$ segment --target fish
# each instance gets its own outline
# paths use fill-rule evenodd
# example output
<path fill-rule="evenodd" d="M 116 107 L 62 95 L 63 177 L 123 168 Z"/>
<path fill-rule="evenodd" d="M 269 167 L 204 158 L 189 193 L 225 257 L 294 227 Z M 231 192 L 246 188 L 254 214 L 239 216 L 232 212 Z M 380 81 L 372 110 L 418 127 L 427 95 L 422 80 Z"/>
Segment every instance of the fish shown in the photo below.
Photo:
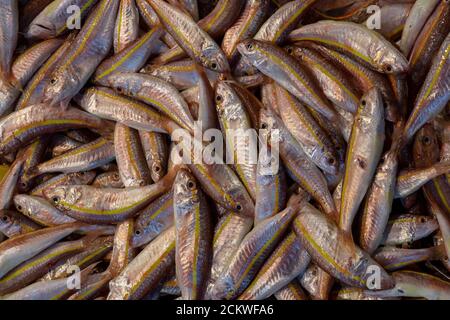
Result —
<path fill-rule="evenodd" d="M 228 265 L 240 246 L 242 241 L 252 228 L 254 220 L 249 217 L 244 217 L 232 211 L 226 210 L 226 211 L 217 223 L 214 232 L 212 243 L 212 254 L 211 269 L 207 285 L 205 297 L 209 299 L 213 298 L 215 284 Z"/>
<path fill-rule="evenodd" d="M 114 151 L 120 177 L 125 187 L 131 187 L 144 186 L 150 184 L 151 180 L 151 174 L 141 144 L 139 132 L 120 123 L 116 125 L 114 137 Z"/>
<path fill-rule="evenodd" d="M 26 144 L 31 142 L 35 139 L 44 134 L 48 134 L 62 132 L 69 129 L 84 128 L 90 128 L 102 130 L 109 126 L 106 122 L 99 118 L 88 113 L 81 111 L 74 107 L 70 107 L 66 110 L 61 110 L 56 112 L 52 106 L 45 104 L 36 104 L 14 112 L 5 117 L 0 120 L 0 154 L 7 154 L 15 151 Z"/>
<path fill-rule="evenodd" d="M 40 280 L 54 280 L 68 277 L 72 273 L 70 269 L 74 266 L 78 267 L 82 270 L 94 263 L 100 260 L 108 254 L 112 250 L 113 242 L 112 236 L 107 236 L 103 237 L 98 237 L 94 239 L 86 246 L 82 252 L 75 254 L 71 256 L 66 260 L 60 261 L 45 274 Z"/>
<path fill-rule="evenodd" d="M 309 255 L 294 232 L 292 230 L 281 242 L 264 264 L 252 282 L 243 293 L 239 296 L 238 300 L 260 300 L 265 299 L 276 293 L 284 287 L 287 286 L 306 270 L 309 264 L 311 259 Z"/>
<path fill-rule="evenodd" d="M 115 149 L 114 150 L 115 144 L 102 137 L 87 144 L 82 145 L 58 156 L 37 165 L 30 170 L 30 175 L 35 176 L 47 173 L 55 173 L 59 172 L 66 173 L 71 173 L 83 171 L 88 171 L 97 168 L 110 162 L 116 158 Z"/>
<path fill-rule="evenodd" d="M 0 115 L 4 115 L 13 109 L 16 101 L 21 94 L 21 90 L 25 87 L 32 76 L 38 70 L 40 65 L 45 62 L 62 43 L 62 39 L 53 39 L 41 42 L 29 48 L 18 56 L 12 63 L 11 70 L 11 75 L 14 79 L 13 83 L 2 78 L 0 80 L 0 95 L 1 99 L 0 108 Z"/>
<path fill-rule="evenodd" d="M 327 21 L 325 20 L 304 26 L 291 32 L 288 37 L 289 42 L 312 41 L 325 45 L 343 52 L 372 69 L 381 73 L 394 74 L 405 73 L 408 69 L 408 62 L 402 53 L 388 41 L 379 34 L 367 28 L 356 23 L 343 21 Z M 367 43 L 371 43 L 377 49 L 367 46 Z M 350 35 L 350 37 L 344 36 L 345 35 Z"/>
<path fill-rule="evenodd" d="M 238 60 L 239 54 L 237 47 L 238 43 L 245 39 L 253 37 L 260 28 L 266 17 L 268 10 L 270 1 L 266 0 L 253 0 L 249 1 L 246 1 L 245 5 L 240 16 L 237 20 L 225 33 L 221 47 L 227 58 L 232 64 Z"/>
<path fill-rule="evenodd" d="M 48 228 L 40 229 L 17 236 L 0 243 L 0 259 L 1 263 L 0 272 L 0 278 L 1 278 L 10 271 L 21 263 L 41 252 L 63 238 L 75 231 L 80 229 L 82 224 L 78 222 L 70 223 Z"/>
<path fill-rule="evenodd" d="M 405 125 L 404 133 L 405 141 L 409 141 L 416 132 L 428 121 L 436 116 L 445 106 L 450 98 L 448 81 L 449 77 L 450 36 L 448 34 L 433 60 L 430 69 L 416 98 L 413 109 Z"/>
<path fill-rule="evenodd" d="M 132 236 L 131 243 L 134 248 L 141 247 L 150 242 L 156 237 L 163 232 L 174 225 L 174 212 L 173 193 L 172 190 L 158 197 L 145 208 L 137 214 L 134 226 L 134 232 Z"/>
<path fill-rule="evenodd" d="M 50 189 L 44 189 L 44 196 L 59 209 L 73 218 L 91 223 L 110 224 L 121 222 L 134 216 L 139 210 L 143 208 L 156 198 L 169 190 L 175 177 L 176 168 L 158 182 L 147 186 L 127 188 L 122 189 L 108 188 L 102 189 L 84 185 L 76 185 L 60 186 Z"/>
<path fill-rule="evenodd" d="M 271 150 L 267 150 L 267 152 L 261 152 L 258 161 L 256 173 L 256 183 L 255 206 L 255 225 L 273 216 L 282 210 L 282 208 L 286 205 L 287 197 L 287 179 L 285 171 L 281 164 L 276 165 L 278 160 L 276 156 Z M 278 168 L 275 171 L 274 168 Z"/>
<path fill-rule="evenodd" d="M 114 37 L 113 48 L 115 53 L 119 52 L 126 48 L 138 38 L 139 32 L 139 13 L 135 1 L 131 0 L 121 0 L 120 2 L 114 29 Z"/>
<path fill-rule="evenodd" d="M 91 171 L 85 172 L 78 172 L 66 174 L 60 174 L 55 176 L 40 184 L 30 191 L 30 195 L 35 196 L 43 197 L 44 195 L 43 190 L 53 188 L 58 186 L 67 185 L 82 185 L 84 184 L 89 185 L 95 178 L 95 172 Z"/>
<path fill-rule="evenodd" d="M 200 79 L 200 75 L 197 70 L 195 61 L 191 59 L 184 59 L 172 62 L 163 65 L 153 64 L 149 64 L 143 67 L 140 72 L 147 74 L 149 74 L 164 80 L 170 83 L 180 90 L 188 89 L 194 87 L 196 87 Z M 208 80 L 213 81 L 217 80 L 218 76 L 218 73 L 208 69 L 204 69 L 208 79 Z"/>
<path fill-rule="evenodd" d="M 148 1 L 160 19 L 166 30 L 174 39 L 183 50 L 193 59 L 204 67 L 221 73 L 229 71 L 230 67 L 225 55 L 217 43 L 204 31 L 196 23 L 192 18 L 187 15 L 180 9 L 160 0 L 152 0 Z"/>
<path fill-rule="evenodd" d="M 43 101 L 48 103 L 53 106 L 60 105 L 66 109 L 68 103 L 86 83 L 94 72 L 96 68 L 108 53 L 113 43 L 114 22 L 118 8 L 119 0 L 102 0 L 97 4 L 95 8 L 90 14 L 79 33 L 75 37 L 72 44 L 58 62 L 50 76 L 49 84 L 45 89 L 43 95 Z"/>
<path fill-rule="evenodd" d="M 416 40 L 409 59 L 409 65 L 410 83 L 411 91 L 414 92 L 421 87 L 423 79 L 429 70 L 434 57 L 439 49 L 450 30 L 450 5 L 444 1 L 439 3 L 434 11 L 428 19 L 421 32 Z"/>
<path fill-rule="evenodd" d="M 301 146 L 294 138 L 283 124 L 281 119 L 274 114 L 270 109 L 262 109 L 260 115 L 260 128 L 266 130 L 266 133 L 262 132 L 262 136 L 271 134 L 274 130 L 278 130 L 278 137 L 275 136 L 275 139 L 281 139 L 277 150 L 285 166 L 288 174 L 295 181 L 319 203 L 326 213 L 334 217 L 338 214 L 333 200 L 328 188 L 324 175 L 306 155 Z M 266 142 L 271 140 L 266 136 Z M 272 149 L 275 147 L 271 145 Z"/>
<path fill-rule="evenodd" d="M 396 188 L 395 191 L 395 198 L 402 198 L 411 194 L 416 191 L 421 187 L 431 180 L 450 171 L 450 164 L 446 162 L 440 162 L 425 168 L 407 169 L 400 171 L 398 175 Z"/>
<path fill-rule="evenodd" d="M 199 187 L 195 178 L 189 171 L 180 168 L 175 179 L 173 189 L 173 209 L 176 238 L 175 255 L 177 283 L 181 291 L 181 295 L 184 300 L 202 300 L 205 291 L 211 263 L 212 241 L 213 236 L 212 231 L 211 214 L 205 196 Z"/>
<path fill-rule="evenodd" d="M 32 284 L 10 294 L 3 296 L 2 299 L 9 300 L 60 300 L 65 298 L 71 295 L 76 289 L 66 284 L 71 281 L 71 277 L 66 278 L 46 281 L 39 281 Z M 80 282 L 85 282 L 89 277 L 96 265 L 95 264 L 83 269 L 80 273 Z"/>
<path fill-rule="evenodd" d="M 377 249 L 381 242 L 384 231 L 388 222 L 389 216 L 392 210 L 392 205 L 395 191 L 398 165 L 398 155 L 401 144 L 401 137 L 403 126 L 402 122 L 395 127 L 391 147 L 384 155 L 381 163 L 378 167 L 373 180 L 371 188 L 368 190 L 361 219 L 360 238 L 359 243 L 362 249 L 371 254 Z"/>
<path fill-rule="evenodd" d="M 42 276 L 46 271 L 47 269 L 58 261 L 80 252 L 85 249 L 88 245 L 98 235 L 91 235 L 81 238 L 83 239 L 72 241 L 66 241 L 58 243 L 52 246 L 14 268 L 0 279 L 1 288 L 0 290 L 0 294 L 4 295 L 15 291 L 31 283 Z"/>
<path fill-rule="evenodd" d="M 381 243 L 385 245 L 400 245 L 406 243 L 411 243 L 429 235 L 438 229 L 438 224 L 436 219 L 428 216 L 420 215 L 402 214 L 404 215 L 395 216 L 390 219 L 387 226 Z"/>
<path fill-rule="evenodd" d="M 163 133 L 152 132 L 140 130 L 139 132 L 140 142 L 141 143 L 150 173 L 151 177 L 154 182 L 158 182 L 167 172 L 167 164 L 169 156 L 169 147 L 167 143 L 167 138 Z"/>
<path fill-rule="evenodd" d="M 378 262 L 388 271 L 392 271 L 404 268 L 404 267 L 424 261 L 438 259 L 444 255 L 444 251 L 442 246 L 431 247 L 427 248 L 417 249 L 406 249 L 398 248 L 390 246 L 386 246 L 379 249 L 374 255 L 374 259 Z"/>
<path fill-rule="evenodd" d="M 382 290 L 378 292 L 371 292 L 370 295 L 385 297 L 415 297 L 424 298 L 430 300 L 448 300 L 450 296 L 450 283 L 437 277 L 424 273 L 412 271 L 398 271 L 393 273 L 393 276 L 395 280 L 395 287 L 389 290 Z"/>
<path fill-rule="evenodd" d="M 225 134 L 224 138 L 231 153 L 227 154 L 227 162 L 231 162 L 239 177 L 252 198 L 255 199 L 256 187 L 256 163 L 257 138 L 251 130 L 252 126 L 251 120 L 242 101 L 233 88 L 224 81 L 219 81 L 216 86 L 215 101 L 217 113 L 222 130 Z"/>
<path fill-rule="evenodd" d="M 104 86 L 108 86 L 109 82 L 108 81 L 109 75 L 113 74 L 116 72 L 135 72 L 141 69 L 150 56 L 155 53 L 158 45 L 157 41 L 161 36 L 163 32 L 162 28 L 160 26 L 156 26 L 140 37 L 130 42 L 128 46 L 118 52 L 114 55 L 102 61 L 96 70 L 93 76 L 96 84 Z"/>
<path fill-rule="evenodd" d="M 355 119 L 347 148 L 345 173 L 342 188 L 341 205 L 340 209 L 339 226 L 347 232 L 350 232 L 354 218 L 375 174 L 377 164 L 381 156 L 385 135 L 384 111 L 382 98 L 379 89 L 373 88 L 362 97 Z"/>
<path fill-rule="evenodd" d="M 10 238 L 23 234 L 37 230 L 41 228 L 41 226 L 30 219 L 29 219 L 17 212 L 10 210 L 6 210 L 2 209 L 4 210 L 0 210 L 0 232 L 7 237 Z"/>
<path fill-rule="evenodd" d="M 35 40 L 40 39 L 49 39 L 58 37 L 70 31 L 71 24 L 76 26 L 76 21 L 71 20 L 71 16 L 74 12 L 70 10 L 70 6 L 75 6 L 80 9 L 80 13 L 79 20 L 84 19 L 97 2 L 96 0 L 54 0 L 49 3 L 29 24 L 25 34 L 26 38 Z"/>
<path fill-rule="evenodd" d="M 136 300 L 142 298 L 146 293 L 155 289 L 166 274 L 175 261 L 175 226 L 173 226 L 158 236 L 155 240 L 151 242 L 123 269 L 121 273 L 110 282 L 110 292 L 107 298 L 109 300 Z"/>
<path fill-rule="evenodd" d="M 123 95 L 132 97 L 142 102 L 150 105 L 162 112 L 168 117 L 172 119 L 176 124 L 193 133 L 194 121 L 190 112 L 187 104 L 174 86 L 156 77 L 147 74 L 126 72 L 117 72 L 109 77 L 109 84 L 116 92 Z"/>
<path fill-rule="evenodd" d="M 209 36 L 213 39 L 221 38 L 225 32 L 235 21 L 238 18 L 243 2 L 238 0 L 219 0 L 215 5 L 213 10 L 210 12 L 200 20 L 199 20 L 197 25 L 200 30 L 205 32 L 207 36 Z M 180 59 L 186 56 L 183 45 L 172 47 L 170 50 L 154 60 L 155 63 L 162 64 Z M 217 55 L 220 55 L 220 59 L 223 63 L 222 56 L 223 58 L 222 52 L 217 51 Z M 196 26 L 192 26 L 194 31 Z M 175 5 L 175 7 L 179 7 L 179 5 Z M 192 18 L 189 13 L 187 15 Z M 188 51 L 186 55 L 190 55 Z M 214 42 L 214 48 L 216 45 Z"/>
<path fill-rule="evenodd" d="M 414 4 L 411 10 L 405 23 L 405 26 L 403 30 L 399 46 L 405 57 L 409 57 L 410 53 L 419 34 L 429 17 L 439 2 L 439 0 L 417 0 Z"/>
<path fill-rule="evenodd" d="M 318 88 L 318 84 L 314 80 L 295 59 L 282 49 L 269 43 L 258 40 L 248 39 L 241 42 L 238 46 L 239 52 L 260 71 L 267 76 L 271 76 L 277 83 L 291 93 L 303 103 L 308 105 L 315 110 L 325 116 L 328 120 L 332 121 L 336 120 L 336 112 L 321 90 Z"/>
<path fill-rule="evenodd" d="M 265 260 L 275 248 L 278 243 L 287 230 L 290 223 L 297 213 L 298 208 L 303 204 L 304 198 L 298 195 L 294 195 L 288 203 L 287 208 L 276 215 L 263 221 L 247 234 L 229 264 L 224 270 L 214 285 L 212 293 L 213 299 L 230 300 L 240 295 L 250 283 L 255 276 Z"/>
<path fill-rule="evenodd" d="M 74 219 L 65 215 L 53 206 L 46 200 L 40 197 L 36 196 L 32 196 L 24 194 L 18 194 L 14 196 L 14 203 L 17 211 L 39 224 L 47 227 L 70 223 L 75 222 Z"/>
<path fill-rule="evenodd" d="M 323 171 L 334 175 L 338 174 L 340 165 L 337 152 L 334 144 L 327 133 L 316 121 L 307 108 L 288 92 L 277 84 L 275 89 L 279 115 L 286 127 L 292 134 L 301 146 L 303 150 L 314 163 Z"/>
<path fill-rule="evenodd" d="M 339 228 L 335 221 L 312 206 L 307 204 L 300 209 L 301 213 L 294 219 L 293 226 L 294 231 L 304 245 L 312 260 L 320 266 L 326 272 L 348 285 L 360 288 L 381 289 L 388 289 L 394 286 L 394 281 L 391 277 L 376 261 L 372 259 L 368 253 L 364 251 L 355 244 L 349 234 L 344 230 Z M 379 273 L 379 281 L 375 284 L 368 279 L 375 268 Z"/>
<path fill-rule="evenodd" d="M 106 87 L 93 87 L 76 97 L 76 101 L 78 102 L 82 109 L 103 119 L 113 121 L 119 122 L 134 129 L 156 132 L 167 133 L 177 127 L 176 123 L 171 123 L 169 118 L 163 116 L 147 105 L 138 101 L 130 99 L 122 95 L 118 94 L 111 89 Z"/>
<path fill-rule="evenodd" d="M 16 110 L 20 110 L 28 106 L 29 106 L 43 102 L 43 93 L 50 82 L 50 76 L 57 64 L 57 63 L 66 52 L 72 43 L 75 34 L 70 34 L 64 41 L 35 73 L 32 77 L 27 83 L 23 85 L 23 91 L 18 100 L 16 104 Z"/>

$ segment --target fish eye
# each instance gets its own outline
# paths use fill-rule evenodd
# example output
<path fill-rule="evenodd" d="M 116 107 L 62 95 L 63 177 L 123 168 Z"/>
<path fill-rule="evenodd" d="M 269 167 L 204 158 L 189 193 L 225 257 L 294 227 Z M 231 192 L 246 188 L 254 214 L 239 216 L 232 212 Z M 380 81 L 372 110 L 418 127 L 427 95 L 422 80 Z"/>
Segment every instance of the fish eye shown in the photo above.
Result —
<path fill-rule="evenodd" d="M 396 290 L 399 292 L 397 293 L 404 294 L 405 293 L 404 290 L 400 289 Z"/>
<path fill-rule="evenodd" d="M 366 106 L 367 103 L 366 100 L 362 100 L 361 103 L 362 106 Z"/>
<path fill-rule="evenodd" d="M 23 208 L 21 205 L 17 205 L 16 207 L 19 212 L 22 212 Z"/>
<path fill-rule="evenodd" d="M 236 210 L 238 211 L 242 211 L 242 209 L 243 209 L 241 204 L 238 203 L 236 206 Z"/>
<path fill-rule="evenodd" d="M 431 142 L 431 140 L 428 136 L 424 136 L 422 139 L 422 143 L 426 145 L 429 145 Z"/>
<path fill-rule="evenodd" d="M 124 91 L 122 87 L 117 87 L 117 89 L 116 89 L 119 93 L 123 93 Z"/>
<path fill-rule="evenodd" d="M 52 198 L 52 200 L 54 203 L 58 203 L 59 201 L 59 197 L 55 196 Z"/>
<path fill-rule="evenodd" d="M 194 189 L 196 185 L 195 182 L 194 182 L 190 180 L 189 182 L 188 180 L 187 187 L 191 190 L 193 190 Z"/>
<path fill-rule="evenodd" d="M 427 221 L 425 217 L 421 217 L 419 221 L 421 222 L 419 223 L 425 223 Z"/>
<path fill-rule="evenodd" d="M 26 182 L 21 182 L 20 184 L 22 188 L 27 188 L 27 186 L 28 186 Z"/>
<path fill-rule="evenodd" d="M 220 95 L 216 95 L 216 102 L 221 102 L 222 100 L 222 96 Z"/>
<path fill-rule="evenodd" d="M 113 175 L 113 179 L 115 180 L 119 180 L 119 174 L 118 173 L 114 173 Z"/>
<path fill-rule="evenodd" d="M 218 64 L 216 62 L 212 62 L 210 65 L 211 69 L 213 70 L 217 70 L 218 68 Z"/>
<path fill-rule="evenodd" d="M 57 83 L 57 78 L 52 78 L 50 81 L 51 84 L 54 85 Z"/>
<path fill-rule="evenodd" d="M 141 234 L 141 230 L 140 229 L 136 229 L 138 230 L 135 230 L 135 235 L 138 236 Z"/>
<path fill-rule="evenodd" d="M 268 124 L 264 122 L 261 124 L 261 128 L 263 129 L 267 129 L 268 128 Z"/>
<path fill-rule="evenodd" d="M 327 159 L 328 164 L 333 165 L 335 164 L 335 159 L 330 157 L 330 158 Z"/>
<path fill-rule="evenodd" d="M 252 43 L 248 43 L 246 46 L 247 50 L 249 51 L 253 51 L 254 49 L 254 45 Z"/>
<path fill-rule="evenodd" d="M 292 47 L 288 47 L 287 49 L 287 53 L 291 55 L 293 52 L 293 48 Z"/>
<path fill-rule="evenodd" d="M 161 167 L 157 165 L 154 166 L 154 171 L 157 172 L 159 172 L 161 169 Z"/>
<path fill-rule="evenodd" d="M 392 66 L 391 65 L 387 65 L 385 68 L 387 72 L 390 72 L 388 73 L 392 72 Z"/>
<path fill-rule="evenodd" d="M 8 222 L 9 221 L 9 217 L 5 215 L 2 217 L 2 221 L 4 222 Z"/>

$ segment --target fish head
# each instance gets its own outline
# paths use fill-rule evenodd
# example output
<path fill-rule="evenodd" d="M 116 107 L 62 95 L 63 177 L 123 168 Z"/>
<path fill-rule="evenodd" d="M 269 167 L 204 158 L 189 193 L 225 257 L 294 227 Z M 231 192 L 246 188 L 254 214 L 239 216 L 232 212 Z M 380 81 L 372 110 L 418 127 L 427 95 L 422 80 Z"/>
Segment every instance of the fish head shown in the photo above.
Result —
<path fill-rule="evenodd" d="M 267 60 L 267 57 L 263 54 L 262 54 L 261 50 L 258 50 L 261 44 L 261 42 L 256 40 L 250 39 L 248 39 L 241 42 L 237 45 L 237 48 L 241 55 L 245 57 L 250 61 L 252 62 L 253 66 L 257 67 L 259 65 L 263 63 Z"/>
<path fill-rule="evenodd" d="M 360 101 L 359 107 L 357 113 L 355 117 L 355 121 L 360 129 L 361 131 L 366 131 L 373 126 L 376 125 L 375 119 L 382 119 L 384 116 L 384 108 L 383 99 L 380 91 L 378 88 L 374 87 L 364 94 Z"/>
<path fill-rule="evenodd" d="M 43 192 L 45 198 L 49 201 L 56 207 L 61 210 L 65 210 L 70 209 L 66 206 L 75 204 L 81 196 L 81 191 L 79 187 L 75 186 L 69 186 L 60 186 L 53 188 L 44 189 Z"/>
<path fill-rule="evenodd" d="M 219 49 L 215 47 L 211 47 L 203 49 L 201 54 L 199 58 L 202 65 L 211 70 L 216 72 L 223 73 L 230 73 L 230 67 L 227 59 L 223 52 Z"/>
<path fill-rule="evenodd" d="M 164 164 L 160 161 L 156 161 L 154 160 L 151 165 L 151 176 L 154 182 L 158 182 L 165 174 L 165 164 Z"/>
<path fill-rule="evenodd" d="M 216 108 L 219 118 L 221 118 L 230 116 L 230 107 L 234 105 L 239 102 L 236 94 L 232 87 L 225 81 L 219 81 L 216 86 L 215 99 Z"/>
<path fill-rule="evenodd" d="M 438 162 L 440 157 L 439 143 L 436 131 L 432 124 L 425 124 L 417 133 L 414 139 L 413 148 L 413 156 L 416 164 L 421 166 L 430 163 Z"/>
<path fill-rule="evenodd" d="M 43 97 L 43 103 L 49 103 L 53 106 L 62 101 L 68 99 L 72 98 L 79 90 L 79 82 L 76 71 L 69 68 L 59 68 L 52 73 L 46 86 L 44 90 Z"/>
<path fill-rule="evenodd" d="M 132 237 L 131 240 L 131 244 L 133 248 L 137 248 L 142 246 L 149 242 L 149 233 L 154 233 L 154 230 L 149 230 L 146 228 L 140 225 L 135 224 Z"/>
<path fill-rule="evenodd" d="M 224 300 L 233 298 L 236 294 L 235 286 L 233 278 L 228 274 L 224 275 L 226 276 L 222 276 L 217 279 L 213 286 L 211 290 L 211 296 L 212 300 Z"/>
<path fill-rule="evenodd" d="M 53 38 L 57 36 L 55 26 L 51 23 L 50 19 L 41 19 L 37 20 L 35 19 L 29 27 L 25 35 L 26 39 L 46 39 Z"/>
<path fill-rule="evenodd" d="M 18 212 L 30 215 L 32 215 L 34 211 L 30 197 L 27 195 L 17 194 L 19 195 L 14 196 L 13 202 Z"/>
<path fill-rule="evenodd" d="M 138 77 L 135 77 L 133 73 L 118 72 L 109 76 L 108 80 L 110 87 L 114 89 L 118 93 L 123 95 L 132 96 L 136 96 L 139 92 L 143 86 L 142 79 Z"/>
<path fill-rule="evenodd" d="M 199 195 L 200 197 L 199 191 L 196 180 L 192 174 L 188 170 L 184 169 L 180 169 L 178 172 L 173 185 L 174 195 L 177 200 L 177 206 L 184 207 L 192 206 L 199 201 Z"/>
<path fill-rule="evenodd" d="M 400 51 L 396 50 L 392 50 L 392 48 L 382 47 L 376 53 L 374 57 L 375 63 L 381 68 L 378 71 L 388 74 L 400 74 L 408 72 L 409 62 Z"/>
<path fill-rule="evenodd" d="M 341 161 L 340 163 L 339 157 L 337 153 L 328 151 L 324 151 L 321 156 L 319 160 L 320 163 L 322 168 L 326 169 L 326 172 L 330 174 L 335 176 L 339 174 Z"/>
<path fill-rule="evenodd" d="M 96 176 L 96 172 L 94 171 L 81 171 L 83 172 L 79 172 L 73 173 L 72 179 L 73 177 L 73 184 L 89 184 L 93 182 Z"/>
<path fill-rule="evenodd" d="M 14 222 L 14 219 L 7 210 L 0 210 L 0 231 L 5 231 L 9 229 L 13 226 Z"/>
<path fill-rule="evenodd" d="M 249 194 L 242 184 L 238 187 L 234 187 L 228 192 L 233 200 L 233 208 L 238 214 L 249 217 L 254 217 L 255 209 L 254 203 Z"/>
<path fill-rule="evenodd" d="M 438 229 L 439 225 L 437 219 L 433 216 L 426 216 L 423 215 L 419 216 L 413 216 L 414 220 L 415 220 L 416 232 L 422 234 L 427 234 L 433 232 L 433 231 Z"/>
<path fill-rule="evenodd" d="M 278 139 L 278 142 L 281 142 L 279 120 L 272 110 L 268 108 L 260 108 L 259 123 L 259 134 L 261 139 L 266 142 L 270 144 L 275 141 L 272 139 Z"/>

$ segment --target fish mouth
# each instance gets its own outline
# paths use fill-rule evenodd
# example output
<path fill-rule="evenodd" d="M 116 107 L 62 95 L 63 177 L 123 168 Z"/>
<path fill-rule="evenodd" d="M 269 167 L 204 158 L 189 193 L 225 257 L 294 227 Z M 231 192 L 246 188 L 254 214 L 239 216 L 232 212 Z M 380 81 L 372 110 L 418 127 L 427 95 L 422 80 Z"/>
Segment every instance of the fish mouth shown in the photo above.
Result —
<path fill-rule="evenodd" d="M 39 24 L 35 24 L 29 28 L 27 32 L 23 36 L 27 39 L 39 39 L 42 32 L 43 31 L 49 36 L 56 36 L 52 28 L 38 23 Z"/>

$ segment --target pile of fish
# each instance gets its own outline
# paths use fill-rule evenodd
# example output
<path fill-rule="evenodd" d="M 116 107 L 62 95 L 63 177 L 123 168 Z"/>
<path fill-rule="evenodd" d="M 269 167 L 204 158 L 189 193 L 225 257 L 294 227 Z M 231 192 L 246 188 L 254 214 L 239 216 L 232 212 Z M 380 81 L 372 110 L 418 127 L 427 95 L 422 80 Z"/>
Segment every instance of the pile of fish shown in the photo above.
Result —
<path fill-rule="evenodd" d="M 277 0 L 1 0 L 0 10 L 0 299 L 196 299 L 215 300 L 394 299 L 450 299 L 450 0 Z M 219 142 L 228 148 L 214 155 L 219 161 L 194 161 L 195 151 Z M 240 140 L 232 135 L 233 129 L 256 132 Z M 251 161 L 248 151 L 253 144 L 258 146 L 258 161 Z M 183 131 L 184 139 L 173 137 Z"/>

